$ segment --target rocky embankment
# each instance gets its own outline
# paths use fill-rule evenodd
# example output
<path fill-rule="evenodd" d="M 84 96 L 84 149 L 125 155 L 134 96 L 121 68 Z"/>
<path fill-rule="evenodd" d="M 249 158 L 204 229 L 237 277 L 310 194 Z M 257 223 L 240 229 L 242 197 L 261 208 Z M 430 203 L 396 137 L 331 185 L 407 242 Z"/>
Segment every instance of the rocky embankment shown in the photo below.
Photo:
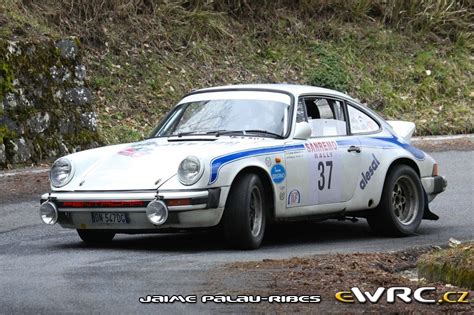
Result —
<path fill-rule="evenodd" d="M 26 165 L 98 145 L 99 139 L 97 131 L 97 118 L 93 105 L 91 93 L 86 84 L 86 69 L 82 62 L 80 43 L 74 38 L 55 40 L 48 38 L 35 41 L 0 40 L 0 168 L 4 168 L 14 165 Z"/>

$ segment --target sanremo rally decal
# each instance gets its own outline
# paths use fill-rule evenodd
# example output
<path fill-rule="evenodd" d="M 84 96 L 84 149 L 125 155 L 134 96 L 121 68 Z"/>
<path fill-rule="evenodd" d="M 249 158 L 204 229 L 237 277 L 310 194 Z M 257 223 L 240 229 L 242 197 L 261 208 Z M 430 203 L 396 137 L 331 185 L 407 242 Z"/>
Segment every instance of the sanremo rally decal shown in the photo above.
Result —
<path fill-rule="evenodd" d="M 341 183 L 343 165 L 341 163 L 341 158 L 338 150 L 337 142 L 333 140 L 329 140 L 325 141 L 318 141 L 305 143 L 306 150 L 312 155 L 309 159 L 310 181 L 310 189 L 312 190 L 311 199 L 309 203 L 314 205 L 341 202 L 342 200 L 342 181 Z"/>

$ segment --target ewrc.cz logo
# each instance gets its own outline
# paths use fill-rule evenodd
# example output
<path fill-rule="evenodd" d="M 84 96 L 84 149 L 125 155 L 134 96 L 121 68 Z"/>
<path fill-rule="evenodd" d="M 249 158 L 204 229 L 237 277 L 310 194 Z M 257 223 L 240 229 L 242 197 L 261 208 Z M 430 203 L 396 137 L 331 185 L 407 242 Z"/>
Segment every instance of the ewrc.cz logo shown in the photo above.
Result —
<path fill-rule="evenodd" d="M 362 174 L 361 172 L 362 178 L 360 182 L 360 187 L 363 191 L 364 190 L 370 180 L 380 164 L 380 163 L 377 159 L 374 154 L 372 154 L 373 158 L 373 160 L 369 167 L 369 168 L 365 173 L 365 175 L 363 171 Z"/>
<path fill-rule="evenodd" d="M 365 303 L 368 301 L 374 304 L 379 302 L 384 294 L 386 295 L 385 300 L 388 303 L 393 304 L 398 299 L 406 303 L 410 303 L 414 301 L 425 304 L 462 303 L 470 303 L 469 296 L 469 291 L 458 291 L 446 292 L 438 298 L 433 298 L 433 294 L 436 290 L 436 287 L 421 287 L 414 290 L 407 287 L 388 287 L 390 288 L 378 287 L 374 293 L 363 291 L 357 287 L 353 287 L 348 291 L 341 291 L 336 293 L 335 296 L 336 300 L 345 303 Z"/>

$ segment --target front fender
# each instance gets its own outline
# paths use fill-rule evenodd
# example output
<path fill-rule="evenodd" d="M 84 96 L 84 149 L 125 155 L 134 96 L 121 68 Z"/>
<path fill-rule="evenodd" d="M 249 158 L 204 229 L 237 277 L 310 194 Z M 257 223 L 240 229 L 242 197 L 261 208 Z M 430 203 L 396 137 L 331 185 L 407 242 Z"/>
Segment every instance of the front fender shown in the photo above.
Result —
<path fill-rule="evenodd" d="M 58 188 L 51 185 L 50 187 L 52 191 L 70 191 L 76 189 L 79 185 L 83 177 L 92 169 L 97 165 L 99 165 L 102 161 L 122 148 L 126 147 L 129 144 L 120 144 L 116 145 L 113 145 L 91 149 L 86 150 L 64 156 L 66 158 L 70 160 L 73 165 L 74 169 L 74 176 L 70 182 L 66 185 L 62 187 Z"/>
<path fill-rule="evenodd" d="M 274 199 L 274 205 L 279 206 L 280 201 L 284 207 L 284 201 L 277 197 L 280 195 L 274 192 L 281 192 L 285 196 L 286 192 L 286 188 L 283 181 L 280 185 L 272 181 L 272 177 L 271 170 L 274 165 L 281 164 L 285 169 L 284 153 L 278 154 L 267 154 L 259 156 L 253 156 L 235 160 L 224 164 L 217 168 L 212 168 L 212 160 L 208 163 L 202 178 L 194 185 L 190 186 L 185 186 L 180 183 L 176 175 L 171 178 L 160 186 L 159 190 L 201 189 L 216 188 L 218 187 L 222 189 L 221 196 L 220 206 L 224 206 L 229 191 L 232 184 L 238 175 L 244 170 L 250 168 L 256 168 L 266 176 L 266 180 L 264 180 L 265 188 L 271 188 Z M 278 159 L 279 163 L 276 162 Z"/>

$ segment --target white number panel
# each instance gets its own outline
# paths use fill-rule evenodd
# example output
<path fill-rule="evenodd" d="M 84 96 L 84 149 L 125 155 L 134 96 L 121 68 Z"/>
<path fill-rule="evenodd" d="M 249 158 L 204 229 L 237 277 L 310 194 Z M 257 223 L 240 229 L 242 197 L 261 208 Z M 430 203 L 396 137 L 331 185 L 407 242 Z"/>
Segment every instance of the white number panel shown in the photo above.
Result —
<path fill-rule="evenodd" d="M 310 139 L 304 143 L 305 150 L 286 154 L 286 162 L 288 171 L 287 182 L 287 208 L 334 203 L 342 201 L 342 186 L 341 184 L 343 172 L 342 160 L 335 140 L 322 140 Z"/>
<path fill-rule="evenodd" d="M 309 154 L 308 158 L 310 178 L 310 188 L 313 192 L 312 198 L 310 200 L 312 204 L 316 205 L 340 202 L 342 198 L 342 186 L 341 182 L 342 178 L 342 171 L 341 158 L 336 141 L 330 140 L 323 140 L 319 141 L 312 141 L 305 144 L 305 146 Z"/>

